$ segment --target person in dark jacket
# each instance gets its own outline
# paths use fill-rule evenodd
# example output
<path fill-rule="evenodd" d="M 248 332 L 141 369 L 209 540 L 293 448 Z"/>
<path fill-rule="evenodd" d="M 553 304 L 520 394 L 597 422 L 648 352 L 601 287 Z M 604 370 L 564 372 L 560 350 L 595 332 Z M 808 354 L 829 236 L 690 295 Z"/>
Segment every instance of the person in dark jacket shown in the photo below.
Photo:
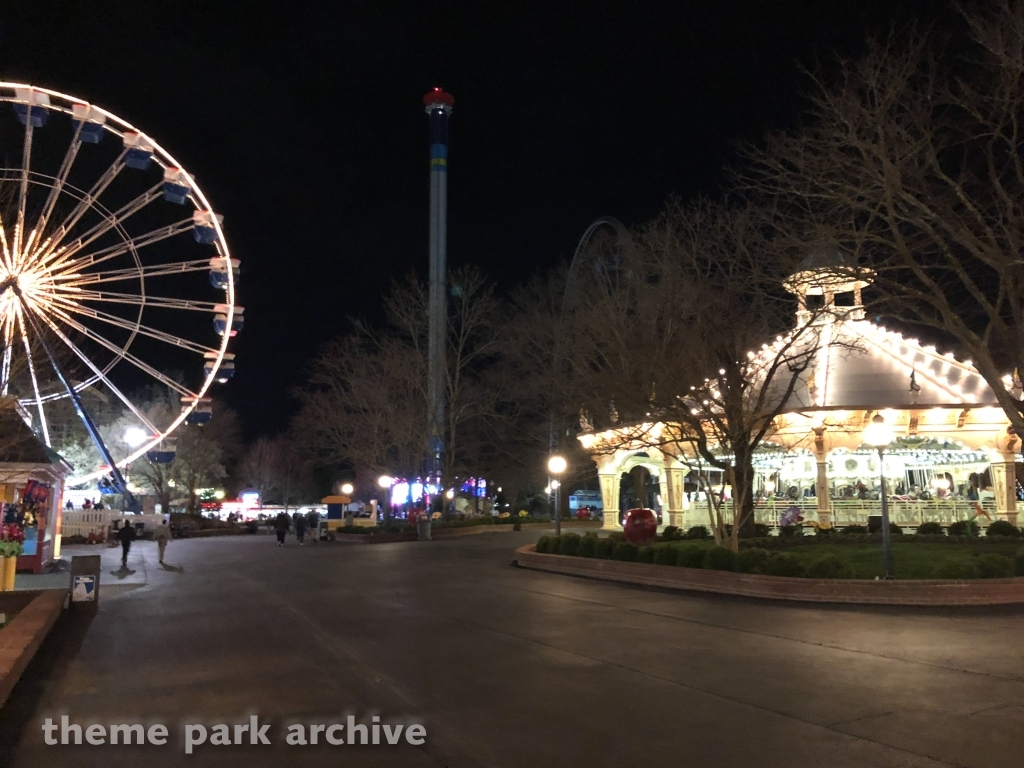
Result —
<path fill-rule="evenodd" d="M 279 547 L 284 545 L 285 538 L 290 526 L 290 519 L 288 515 L 282 511 L 275 517 L 275 528 Z"/>
<path fill-rule="evenodd" d="M 313 544 L 316 544 L 319 538 L 320 514 L 314 509 L 309 511 L 306 519 L 308 524 L 310 537 Z"/>
<path fill-rule="evenodd" d="M 306 516 L 299 511 L 296 511 L 294 518 L 294 522 L 296 537 L 300 546 L 304 544 L 304 539 L 307 527 L 307 521 Z"/>
<path fill-rule="evenodd" d="M 128 555 L 130 550 L 132 541 L 136 538 L 134 526 L 126 521 L 122 525 L 117 534 L 117 538 L 120 542 L 122 547 L 122 567 L 126 567 Z"/>

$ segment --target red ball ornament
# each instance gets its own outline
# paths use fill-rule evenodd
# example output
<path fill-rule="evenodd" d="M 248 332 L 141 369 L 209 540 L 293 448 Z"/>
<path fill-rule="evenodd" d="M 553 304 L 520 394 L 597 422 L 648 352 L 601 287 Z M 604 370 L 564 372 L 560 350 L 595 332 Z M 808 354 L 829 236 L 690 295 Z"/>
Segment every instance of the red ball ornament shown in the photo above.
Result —
<path fill-rule="evenodd" d="M 649 544 L 655 538 L 657 531 L 657 519 L 653 510 L 644 508 L 637 508 L 628 510 L 624 524 L 624 533 L 626 541 L 638 546 Z"/>
<path fill-rule="evenodd" d="M 590 518 L 590 513 L 589 509 L 584 508 L 578 510 L 576 514 L 577 519 L 581 520 L 585 520 Z"/>

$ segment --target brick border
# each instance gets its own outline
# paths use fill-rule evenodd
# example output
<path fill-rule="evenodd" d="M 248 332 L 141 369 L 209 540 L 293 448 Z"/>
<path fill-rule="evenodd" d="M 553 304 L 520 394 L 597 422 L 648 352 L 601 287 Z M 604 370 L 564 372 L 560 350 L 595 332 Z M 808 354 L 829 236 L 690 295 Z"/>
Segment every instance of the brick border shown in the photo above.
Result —
<path fill-rule="evenodd" d="M 65 589 L 42 591 L 15 616 L 14 620 L 0 631 L 0 708 L 4 704 L 27 666 L 60 615 L 70 592 Z"/>
<path fill-rule="evenodd" d="M 889 581 L 791 578 L 579 557 L 535 552 L 535 545 L 526 545 L 516 550 L 518 566 L 534 570 L 664 588 L 779 600 L 824 603 L 920 606 L 948 606 L 1024 604 L 1024 577 L 996 579 L 961 580 L 895 580 Z"/>

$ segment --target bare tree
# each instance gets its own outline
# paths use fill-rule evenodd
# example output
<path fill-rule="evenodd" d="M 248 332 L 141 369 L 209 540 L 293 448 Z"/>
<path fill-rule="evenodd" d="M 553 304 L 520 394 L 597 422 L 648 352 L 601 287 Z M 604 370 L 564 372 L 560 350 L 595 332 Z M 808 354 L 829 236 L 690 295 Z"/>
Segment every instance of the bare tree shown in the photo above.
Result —
<path fill-rule="evenodd" d="M 311 481 L 308 461 L 302 457 L 293 441 L 287 437 L 280 437 L 275 440 L 275 451 L 276 456 L 274 498 L 284 505 L 286 511 L 294 504 L 300 503 L 310 492 Z"/>
<path fill-rule="evenodd" d="M 570 391 L 586 412 L 589 407 L 606 426 L 621 418 L 620 438 L 639 445 L 654 445 L 724 474 L 733 490 L 734 506 L 731 534 L 721 513 L 713 519 L 716 541 L 737 550 L 740 533 L 753 533 L 753 454 L 773 430 L 773 421 L 787 405 L 801 377 L 814 360 L 819 341 L 814 327 L 817 311 L 797 313 L 797 303 L 784 286 L 803 254 L 790 251 L 768 236 L 771 213 L 750 205 L 699 204 L 687 206 L 672 200 L 663 215 L 639 232 L 633 249 L 603 270 L 593 270 L 587 309 L 577 313 L 569 331 Z M 613 401 L 615 413 L 601 418 Z"/>
<path fill-rule="evenodd" d="M 306 388 L 296 392 L 303 405 L 294 425 L 321 460 L 344 464 L 378 473 L 391 472 L 414 474 L 419 469 L 426 446 L 425 430 L 426 418 L 425 375 L 420 356 L 400 341 L 357 333 L 332 341 L 316 359 Z"/>
<path fill-rule="evenodd" d="M 489 386 L 484 380 L 484 373 L 499 354 L 498 326 L 499 310 L 493 288 L 480 270 L 471 265 L 450 271 L 449 277 L 450 295 L 448 303 L 446 362 L 446 413 L 443 482 L 448 485 L 458 475 L 476 468 L 476 457 L 486 441 L 486 427 L 494 415 L 499 394 L 492 379 Z M 409 275 L 405 281 L 397 284 L 386 300 L 389 321 L 422 361 L 424 372 L 426 364 L 429 296 L 426 284 Z"/>
<path fill-rule="evenodd" d="M 806 127 L 770 137 L 763 149 L 748 151 L 751 164 L 742 174 L 743 182 L 776 199 L 788 215 L 780 221 L 783 231 L 795 240 L 822 236 L 859 254 L 861 269 L 873 279 L 882 314 L 950 336 L 987 381 L 1017 432 L 1024 434 L 1024 408 L 1017 382 L 1006 372 L 1024 369 L 1024 76 L 1024 2 L 999 0 L 964 13 L 969 33 L 965 55 L 945 55 L 937 36 L 916 33 L 870 41 L 867 54 L 857 61 L 841 61 L 837 79 L 813 75 L 813 108 Z"/>
<path fill-rule="evenodd" d="M 251 445 L 242 462 L 240 469 L 240 476 L 241 482 L 258 493 L 261 510 L 265 500 L 269 498 L 277 489 L 280 458 L 279 445 L 276 441 L 262 437 Z"/>
<path fill-rule="evenodd" d="M 427 402 L 426 383 L 427 287 L 412 276 L 396 284 L 385 300 L 389 326 L 379 331 L 358 322 L 355 332 L 331 343 L 314 363 L 308 387 L 296 393 L 304 404 L 296 425 L 322 455 L 360 469 L 414 475 L 421 472 L 426 449 Z M 465 268 L 451 272 L 448 329 L 444 482 L 472 468 L 485 440 L 485 428 L 494 413 L 499 395 L 483 376 L 499 350 L 496 335 L 498 311 L 492 288 L 477 269 Z"/>

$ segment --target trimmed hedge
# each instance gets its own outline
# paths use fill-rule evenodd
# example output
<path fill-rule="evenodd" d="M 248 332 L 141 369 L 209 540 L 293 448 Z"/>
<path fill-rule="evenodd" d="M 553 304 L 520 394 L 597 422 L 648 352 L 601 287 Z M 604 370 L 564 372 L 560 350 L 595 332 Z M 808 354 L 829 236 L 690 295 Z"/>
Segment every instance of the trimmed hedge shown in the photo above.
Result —
<path fill-rule="evenodd" d="M 578 555 L 582 538 L 577 534 L 569 533 L 564 534 L 560 537 L 561 541 L 559 549 L 559 554 L 574 556 Z"/>
<path fill-rule="evenodd" d="M 737 564 L 737 554 L 731 550 L 720 547 L 716 547 L 707 554 L 707 567 L 713 570 L 728 571 L 735 571 Z"/>
<path fill-rule="evenodd" d="M 996 520 L 989 525 L 986 530 L 986 536 L 993 536 L 1014 537 L 1019 538 L 1022 531 L 1007 520 Z"/>
<path fill-rule="evenodd" d="M 977 556 L 976 561 L 979 578 L 1002 578 L 1013 577 L 1015 570 L 1015 561 L 1009 557 L 996 553 L 985 553 Z"/>
<path fill-rule="evenodd" d="M 628 542 L 619 542 L 614 545 L 613 554 L 613 559 L 621 561 L 634 562 L 637 560 L 639 549 L 636 545 Z"/>
<path fill-rule="evenodd" d="M 677 558 L 675 564 L 680 567 L 703 568 L 708 557 L 708 548 L 697 545 L 687 545 L 679 547 Z"/>
<path fill-rule="evenodd" d="M 980 529 L 977 523 L 973 520 L 967 521 L 958 521 L 950 525 L 948 531 L 949 536 L 968 536 L 975 537 L 979 535 Z"/>
<path fill-rule="evenodd" d="M 773 538 L 751 541 L 751 546 L 742 545 L 738 554 L 707 541 L 661 541 L 642 547 L 624 541 L 621 535 L 602 537 L 592 531 L 581 537 L 575 533 L 539 537 L 536 552 L 672 566 L 778 576 L 828 579 L 875 578 L 881 564 L 880 535 L 831 537 L 826 544 L 815 537 Z M 1024 550 L 1018 537 L 997 535 L 992 538 L 970 538 L 929 535 L 902 537 L 896 565 L 899 578 L 953 579 L 1000 578 L 1024 575 Z M 931 545 L 931 550 L 905 546 L 919 541 L 921 546 Z M 807 546 L 821 547 L 817 552 Z"/>
<path fill-rule="evenodd" d="M 578 555 L 582 557 L 594 558 L 597 554 L 597 545 L 599 540 L 596 533 L 590 532 L 582 537 L 579 547 Z"/>
<path fill-rule="evenodd" d="M 655 547 L 654 550 L 653 563 L 661 565 L 668 565 L 673 566 L 677 565 L 678 547 L 666 545 L 665 546 Z"/>
<path fill-rule="evenodd" d="M 737 557 L 736 566 L 736 570 L 744 573 L 759 574 L 765 573 L 765 568 L 769 554 L 768 550 L 758 547 L 742 548 Z"/>
<path fill-rule="evenodd" d="M 791 553 L 781 552 L 771 552 L 768 557 L 765 564 L 765 573 L 769 575 L 779 576 L 800 577 L 805 575 L 805 567 L 801 559 Z"/>
<path fill-rule="evenodd" d="M 599 539 L 598 544 L 597 542 L 595 557 L 603 559 L 611 559 L 616 542 L 616 540 L 610 537 Z"/>
<path fill-rule="evenodd" d="M 855 577 L 853 571 L 849 564 L 835 554 L 828 554 L 813 561 L 807 568 L 807 576 L 811 578 L 826 579 L 847 579 Z"/>
<path fill-rule="evenodd" d="M 917 529 L 917 535 L 935 535 L 940 536 L 945 535 L 945 531 L 942 525 L 937 522 L 923 522 Z"/>

